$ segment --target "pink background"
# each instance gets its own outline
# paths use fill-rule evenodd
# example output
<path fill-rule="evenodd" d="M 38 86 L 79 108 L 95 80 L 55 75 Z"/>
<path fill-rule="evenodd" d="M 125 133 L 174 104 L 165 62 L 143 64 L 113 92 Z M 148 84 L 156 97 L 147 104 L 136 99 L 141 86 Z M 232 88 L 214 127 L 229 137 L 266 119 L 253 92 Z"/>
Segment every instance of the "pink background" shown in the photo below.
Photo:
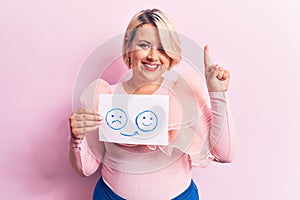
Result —
<path fill-rule="evenodd" d="M 129 20 L 133 14 L 142 9 L 156 7 L 165 11 L 173 21 L 178 31 L 191 38 L 202 46 L 208 43 L 211 47 L 211 54 L 214 60 L 230 68 L 232 75 L 230 90 L 230 99 L 239 135 L 239 145 L 238 154 L 234 163 L 223 165 L 215 163 L 204 169 L 194 168 L 194 178 L 200 190 L 202 198 L 208 200 L 224 199 L 237 200 L 270 199 L 274 200 L 291 199 L 299 199 L 300 157 L 299 105 L 300 99 L 299 69 L 300 65 L 300 3 L 296 0 L 265 0 L 241 1 L 237 0 L 217 1 L 177 1 L 162 1 L 158 4 L 151 1 L 121 1 L 109 0 L 104 3 L 98 0 L 83 1 L 33 0 L 22 1 L 10 0 L 0 0 L 0 62 L 1 70 L 0 77 L 1 105 L 0 186 L 0 199 L 37 199 L 41 200 L 88 199 L 99 174 L 86 178 L 80 178 L 72 170 L 67 160 L 68 117 L 72 111 L 72 97 L 74 84 L 82 63 L 97 45 L 124 31 Z"/>

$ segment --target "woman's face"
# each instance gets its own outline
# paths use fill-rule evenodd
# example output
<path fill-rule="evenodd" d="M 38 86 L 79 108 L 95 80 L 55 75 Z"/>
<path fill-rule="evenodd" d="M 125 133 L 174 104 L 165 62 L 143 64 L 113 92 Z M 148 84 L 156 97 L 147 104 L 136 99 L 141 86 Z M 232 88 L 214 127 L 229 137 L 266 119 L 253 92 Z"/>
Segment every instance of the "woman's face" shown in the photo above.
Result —
<path fill-rule="evenodd" d="M 151 24 L 145 24 L 138 28 L 134 39 L 131 45 L 128 55 L 130 59 L 130 63 L 133 71 L 133 78 L 135 81 L 140 83 L 162 81 L 162 74 L 169 68 L 170 64 L 170 57 L 163 51 L 160 39 L 157 28 Z"/>

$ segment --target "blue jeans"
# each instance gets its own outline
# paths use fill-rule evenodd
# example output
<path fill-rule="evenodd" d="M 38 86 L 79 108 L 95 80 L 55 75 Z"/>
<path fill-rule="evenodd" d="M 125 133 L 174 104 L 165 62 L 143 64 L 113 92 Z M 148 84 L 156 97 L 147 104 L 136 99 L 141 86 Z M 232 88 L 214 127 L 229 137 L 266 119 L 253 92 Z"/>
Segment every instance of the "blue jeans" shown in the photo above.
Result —
<path fill-rule="evenodd" d="M 176 197 L 171 200 L 199 200 L 198 190 L 196 185 L 195 184 L 193 180 L 191 180 L 191 182 L 189 186 L 186 190 Z"/>
<path fill-rule="evenodd" d="M 96 185 L 93 196 L 93 200 L 126 200 L 112 191 L 105 183 L 101 177 Z M 199 200 L 198 190 L 197 187 L 193 181 L 194 180 L 191 180 L 191 184 L 189 186 L 186 190 L 176 197 L 171 200 Z"/>

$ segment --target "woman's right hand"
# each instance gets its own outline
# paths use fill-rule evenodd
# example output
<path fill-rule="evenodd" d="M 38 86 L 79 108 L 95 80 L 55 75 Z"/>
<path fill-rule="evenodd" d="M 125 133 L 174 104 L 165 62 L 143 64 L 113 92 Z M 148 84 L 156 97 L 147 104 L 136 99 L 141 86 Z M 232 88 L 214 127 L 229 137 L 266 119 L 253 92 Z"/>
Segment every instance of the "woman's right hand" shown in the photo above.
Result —
<path fill-rule="evenodd" d="M 100 115 L 100 113 L 94 110 L 89 109 L 85 108 L 82 108 L 73 112 L 69 119 L 71 132 L 71 137 L 74 139 L 82 139 L 85 137 L 86 133 L 92 131 L 97 130 L 98 126 L 102 123 L 102 118 Z"/>

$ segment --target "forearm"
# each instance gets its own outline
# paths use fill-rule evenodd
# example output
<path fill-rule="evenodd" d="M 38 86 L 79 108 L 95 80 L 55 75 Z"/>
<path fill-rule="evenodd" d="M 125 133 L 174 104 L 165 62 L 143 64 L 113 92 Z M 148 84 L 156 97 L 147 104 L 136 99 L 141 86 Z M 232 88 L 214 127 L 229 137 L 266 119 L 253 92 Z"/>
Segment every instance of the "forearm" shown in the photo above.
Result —
<path fill-rule="evenodd" d="M 211 110 L 211 125 L 209 134 L 209 138 L 211 150 L 212 154 L 215 156 L 215 160 L 219 162 L 230 162 L 233 160 L 236 146 L 235 142 L 236 138 L 233 118 L 231 112 L 225 92 L 210 92 Z"/>
<path fill-rule="evenodd" d="M 97 160 L 84 143 L 86 141 L 74 139 L 70 137 L 69 140 L 69 147 L 68 156 L 70 163 L 72 167 L 79 175 L 83 177 L 85 176 L 89 176 L 95 172 L 98 168 L 100 164 L 101 163 Z"/>

